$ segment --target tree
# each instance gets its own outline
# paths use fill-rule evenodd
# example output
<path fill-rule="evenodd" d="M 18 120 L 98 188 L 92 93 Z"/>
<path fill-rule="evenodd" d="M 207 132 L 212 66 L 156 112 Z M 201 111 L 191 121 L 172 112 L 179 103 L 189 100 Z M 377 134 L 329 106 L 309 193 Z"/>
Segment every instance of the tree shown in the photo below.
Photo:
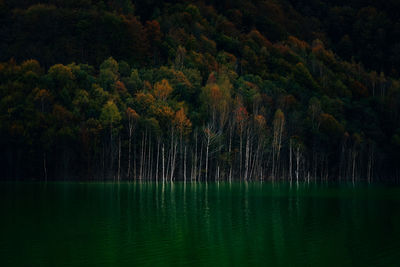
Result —
<path fill-rule="evenodd" d="M 110 152 L 109 167 L 110 167 L 109 171 L 112 172 L 114 168 L 113 169 L 114 159 L 114 145 L 113 136 L 119 132 L 115 132 L 115 126 L 116 126 L 120 123 L 121 119 L 121 115 L 115 103 L 111 100 L 109 100 L 103 107 L 101 111 L 100 119 L 102 123 L 102 124 L 109 128 L 110 139 L 109 140 L 109 154 Z M 118 180 L 119 178 L 119 167 L 118 169 Z"/>
<path fill-rule="evenodd" d="M 280 154 L 282 146 L 282 140 L 285 122 L 285 117 L 283 113 L 279 108 L 275 113 L 274 118 L 273 125 L 274 129 L 273 136 L 273 141 L 272 145 L 273 149 L 273 163 L 272 176 L 274 180 L 278 177 L 279 173 Z"/>
<path fill-rule="evenodd" d="M 128 133 L 129 137 L 128 150 L 128 160 L 127 175 L 128 179 L 130 179 L 131 167 L 131 154 L 132 136 L 135 125 L 139 118 L 139 116 L 133 108 L 128 107 L 126 111 L 126 113 L 128 120 Z"/>
<path fill-rule="evenodd" d="M 153 93 L 156 98 L 162 101 L 166 101 L 167 97 L 170 95 L 173 90 L 168 81 L 169 80 L 164 79 L 160 82 L 157 82 L 154 86 L 154 88 Z"/>
<path fill-rule="evenodd" d="M 150 48 L 151 52 L 152 52 L 153 62 L 154 65 L 158 65 L 159 59 L 159 49 L 161 41 L 162 36 L 159 22 L 155 20 L 151 20 L 153 21 L 147 21 L 145 27 L 145 31 Z"/>
<path fill-rule="evenodd" d="M 63 64 L 57 64 L 53 66 L 48 70 L 48 75 L 52 82 L 53 88 L 58 91 L 60 91 L 65 87 L 70 86 L 72 85 L 75 78 L 70 67 L 62 65 Z"/>
<path fill-rule="evenodd" d="M 187 117 L 183 108 L 180 108 L 175 114 L 175 116 L 173 122 L 178 132 L 180 139 L 180 147 L 181 163 L 181 167 L 183 166 L 183 171 L 182 168 L 181 169 L 182 174 L 183 173 L 184 180 L 186 183 L 187 178 L 186 177 L 186 156 L 187 148 L 185 143 L 184 146 L 184 152 L 183 149 L 183 137 L 189 134 L 191 130 L 192 123 L 190 121 Z"/>
<path fill-rule="evenodd" d="M 43 89 L 35 88 L 36 93 L 35 96 L 35 100 L 39 102 L 41 107 L 41 112 L 44 113 L 45 111 L 46 104 L 48 104 L 49 103 L 51 99 L 51 95 L 49 91 L 45 89 Z"/>
<path fill-rule="evenodd" d="M 231 102 L 232 101 L 231 97 L 232 85 L 226 75 L 221 75 L 217 81 L 214 75 L 216 74 L 210 74 L 207 85 L 202 89 L 201 95 L 202 101 L 204 104 L 211 117 L 211 122 L 213 127 L 221 131 L 222 131 L 227 121 L 230 110 Z"/>
<path fill-rule="evenodd" d="M 99 77 L 100 85 L 105 89 L 109 91 L 113 88 L 113 85 L 117 82 L 119 78 L 119 74 L 118 70 L 119 70 L 118 62 L 111 57 L 106 60 L 100 65 L 100 73 Z"/>
<path fill-rule="evenodd" d="M 187 52 L 185 48 L 181 46 L 178 46 L 176 53 L 175 61 L 175 65 L 178 70 L 179 70 L 183 69 L 185 61 L 186 54 Z"/>
<path fill-rule="evenodd" d="M 247 109 L 243 106 L 242 102 L 238 97 L 236 100 L 236 104 L 235 117 L 237 128 L 239 135 L 239 141 L 240 139 L 239 148 L 239 173 L 241 177 L 242 175 L 242 170 L 243 154 L 242 149 L 243 151 L 243 134 L 246 129 L 249 115 Z"/>

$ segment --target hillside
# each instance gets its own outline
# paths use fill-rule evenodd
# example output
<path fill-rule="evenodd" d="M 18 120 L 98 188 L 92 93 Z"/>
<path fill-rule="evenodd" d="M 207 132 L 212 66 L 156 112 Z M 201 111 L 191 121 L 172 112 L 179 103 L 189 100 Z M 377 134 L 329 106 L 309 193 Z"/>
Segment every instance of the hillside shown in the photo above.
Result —
<path fill-rule="evenodd" d="M 400 174 L 400 83 L 398 79 L 400 66 L 400 21 L 393 12 L 397 7 L 397 1 L 388 1 L 383 4 L 369 3 L 361 5 L 356 1 L 311 1 L 307 4 L 297 1 L 96 1 L 85 0 L 65 1 L 4 1 L 0 2 L 0 108 L 0 156 L 4 179 L 96 179 L 217 180 L 232 179 L 255 180 L 265 179 L 316 180 L 383 180 L 398 179 Z"/>

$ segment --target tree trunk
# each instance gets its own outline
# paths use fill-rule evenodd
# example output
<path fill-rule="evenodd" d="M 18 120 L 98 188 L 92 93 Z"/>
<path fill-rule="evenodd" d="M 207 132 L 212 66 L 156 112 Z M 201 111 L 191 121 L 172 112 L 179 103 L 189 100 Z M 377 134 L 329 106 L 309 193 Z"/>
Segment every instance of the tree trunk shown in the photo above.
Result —
<path fill-rule="evenodd" d="M 183 133 L 180 133 L 179 146 L 179 151 L 180 149 L 179 153 L 180 155 L 179 159 L 180 167 L 180 173 L 178 174 L 182 175 L 184 171 L 183 170 L 184 166 L 183 165 L 183 144 L 182 139 L 183 141 L 182 134 Z"/>
<path fill-rule="evenodd" d="M 201 181 L 201 177 L 202 171 L 201 166 L 202 168 L 203 151 L 203 145 L 201 145 L 200 154 L 199 166 L 198 171 L 198 181 Z"/>
<path fill-rule="evenodd" d="M 299 180 L 299 173 L 300 157 L 300 149 L 298 145 L 296 153 L 296 181 L 298 184 Z"/>
<path fill-rule="evenodd" d="M 151 145 L 152 141 L 151 134 L 149 131 L 148 139 L 149 137 L 148 146 L 148 160 L 147 167 L 148 165 L 147 170 L 147 180 L 152 179 L 151 173 L 152 169 L 152 154 Z"/>
<path fill-rule="evenodd" d="M 246 140 L 245 163 L 245 169 L 244 180 L 247 181 L 248 179 L 249 160 L 250 148 L 250 140 L 249 126 L 247 132 Z"/>
<path fill-rule="evenodd" d="M 210 139 L 210 135 L 212 133 L 210 133 L 208 134 L 207 135 L 207 139 L 206 152 L 205 173 L 205 180 L 207 183 L 208 175 L 208 157 L 209 151 Z"/>
<path fill-rule="evenodd" d="M 192 171 L 192 175 L 191 179 L 196 181 L 197 179 L 197 166 L 198 154 L 197 156 L 198 150 L 198 142 L 197 135 L 197 131 L 196 129 L 195 136 L 195 150 L 192 161 L 193 161 Z"/>
<path fill-rule="evenodd" d="M 155 175 L 155 179 L 158 183 L 159 166 L 159 157 L 160 143 L 160 139 L 158 139 L 157 142 L 157 151 L 156 162 Z"/>
<path fill-rule="evenodd" d="M 118 167 L 117 178 L 119 182 L 120 180 L 120 175 L 121 159 L 121 137 L 119 136 L 118 152 Z"/>
<path fill-rule="evenodd" d="M 170 175 L 170 179 L 171 183 L 173 181 L 175 166 L 176 162 L 177 146 L 177 142 L 175 142 L 174 133 L 173 129 L 172 127 L 171 134 L 171 166 Z"/>
<path fill-rule="evenodd" d="M 353 151 L 352 156 L 352 181 L 354 185 L 355 179 L 355 163 L 356 155 L 355 151 Z"/>
<path fill-rule="evenodd" d="M 229 148 L 228 147 L 229 156 L 231 157 L 232 155 L 231 156 L 232 150 L 232 128 L 234 127 L 230 127 Z M 230 164 L 229 173 L 229 181 L 232 181 L 233 163 L 231 158 Z"/>
<path fill-rule="evenodd" d="M 134 177 L 132 178 L 137 179 L 137 169 L 136 165 L 137 167 L 136 160 L 136 146 L 134 142 L 133 149 L 133 175 Z"/>
<path fill-rule="evenodd" d="M 128 152 L 128 159 L 127 176 L 128 180 L 130 179 L 130 175 L 131 161 L 131 147 L 132 131 L 130 126 L 129 128 L 129 135 Z"/>
<path fill-rule="evenodd" d="M 165 176 L 166 178 L 165 173 L 165 155 L 164 142 L 162 145 L 162 179 L 164 183 L 165 181 Z"/>
<path fill-rule="evenodd" d="M 185 144 L 184 151 L 184 161 L 183 163 L 184 167 L 183 165 L 184 170 L 183 171 L 184 181 L 185 183 L 187 179 L 186 174 L 186 156 L 187 148 Z"/>
<path fill-rule="evenodd" d="M 290 184 L 292 181 L 292 141 L 290 138 L 289 143 L 289 174 Z"/>
<path fill-rule="evenodd" d="M 144 161 L 143 163 L 144 157 L 144 152 L 145 134 L 146 133 L 142 132 L 142 136 L 141 151 L 140 164 L 139 169 L 140 167 L 139 174 L 139 180 L 142 180 L 143 176 L 143 167 Z"/>
<path fill-rule="evenodd" d="M 242 141 L 243 143 L 242 138 L 242 130 L 240 133 L 240 138 L 239 136 L 240 141 L 239 156 L 239 176 L 241 180 L 242 178 Z"/>
<path fill-rule="evenodd" d="M 44 151 L 43 156 L 43 161 L 44 175 L 45 180 L 47 183 L 47 173 L 46 158 L 46 154 Z"/>
<path fill-rule="evenodd" d="M 113 163 L 114 159 L 113 154 L 114 151 L 113 150 L 112 139 L 113 141 L 112 128 L 112 124 L 110 124 L 110 161 L 109 163 L 110 167 L 109 172 L 112 173 L 114 179 L 115 181 L 115 173 L 113 171 Z"/>

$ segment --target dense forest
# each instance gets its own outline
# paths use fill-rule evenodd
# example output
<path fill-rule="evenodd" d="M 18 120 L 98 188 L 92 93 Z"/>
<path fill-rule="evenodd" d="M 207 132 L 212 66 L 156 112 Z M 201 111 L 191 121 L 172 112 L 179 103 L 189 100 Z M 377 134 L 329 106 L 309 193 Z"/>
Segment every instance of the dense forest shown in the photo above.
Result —
<path fill-rule="evenodd" d="M 400 7 L 400 1 L 300 1 L 284 0 L 208 1 L 52 0 L 0 0 L 0 153 L 1 179 L 70 180 L 143 180 L 174 181 L 258 180 L 323 181 L 329 180 L 364 181 L 400 179 L 400 20 L 396 12 Z"/>

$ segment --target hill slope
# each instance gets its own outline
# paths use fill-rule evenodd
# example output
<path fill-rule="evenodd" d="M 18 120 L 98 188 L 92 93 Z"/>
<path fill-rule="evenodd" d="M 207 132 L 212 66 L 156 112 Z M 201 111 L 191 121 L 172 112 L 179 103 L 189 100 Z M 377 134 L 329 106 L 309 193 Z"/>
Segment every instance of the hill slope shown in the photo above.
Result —
<path fill-rule="evenodd" d="M 0 126 L 2 167 L 5 171 L 4 178 L 69 179 L 190 179 L 203 180 L 226 179 L 380 179 L 398 178 L 400 153 L 400 82 L 396 79 L 398 64 L 396 57 L 385 58 L 397 45 L 395 20 L 388 6 L 363 7 L 352 1 L 329 3 L 315 1 L 311 4 L 292 4 L 288 1 L 201 1 L 190 3 L 186 1 L 100 1 L 71 1 L 6 1 L 1 2 L 1 35 L 0 96 Z M 384 29 L 383 39 L 367 39 L 367 25 L 370 31 Z M 353 29 L 339 33 L 336 28 L 347 22 L 353 23 Z M 361 64 L 342 60 L 351 58 L 366 64 L 368 71 Z M 355 49 L 354 44 L 366 43 L 365 49 Z M 356 21 L 356 17 L 369 20 L 371 25 Z M 328 13 L 344 20 L 331 20 Z M 382 70 L 388 70 L 393 76 L 387 77 Z"/>

